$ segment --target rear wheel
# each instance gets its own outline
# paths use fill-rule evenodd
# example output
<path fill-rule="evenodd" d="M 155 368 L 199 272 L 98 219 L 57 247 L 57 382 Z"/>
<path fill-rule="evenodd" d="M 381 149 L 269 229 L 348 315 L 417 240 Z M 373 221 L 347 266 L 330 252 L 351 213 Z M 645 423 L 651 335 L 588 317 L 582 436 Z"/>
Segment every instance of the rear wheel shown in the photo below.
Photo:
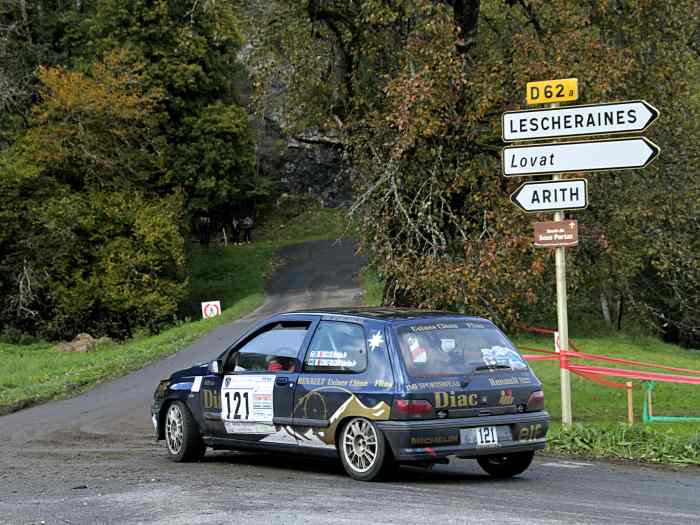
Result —
<path fill-rule="evenodd" d="M 534 451 L 523 452 L 507 454 L 482 456 L 478 457 L 477 460 L 481 468 L 493 477 L 502 479 L 509 478 L 518 475 L 527 470 L 534 458 Z"/>
<path fill-rule="evenodd" d="M 372 422 L 364 418 L 353 418 L 345 424 L 340 433 L 338 447 L 342 464 L 348 474 L 354 479 L 364 481 L 371 481 L 391 470 L 393 459 L 387 447 L 383 434 Z"/>
<path fill-rule="evenodd" d="M 168 407 L 165 420 L 165 439 L 170 458 L 174 461 L 179 462 L 184 462 L 198 460 L 203 456 L 206 450 L 206 446 L 202 440 L 198 430 L 196 422 L 186 405 L 180 401 L 175 401 Z"/>

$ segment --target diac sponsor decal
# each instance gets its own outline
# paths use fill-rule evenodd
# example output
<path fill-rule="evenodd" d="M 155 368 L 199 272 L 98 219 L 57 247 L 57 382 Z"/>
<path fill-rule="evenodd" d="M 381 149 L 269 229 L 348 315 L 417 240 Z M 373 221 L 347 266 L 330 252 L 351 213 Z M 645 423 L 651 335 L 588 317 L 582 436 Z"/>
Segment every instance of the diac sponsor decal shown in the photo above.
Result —
<path fill-rule="evenodd" d="M 435 409 L 454 408 L 463 408 L 474 407 L 479 404 L 479 397 L 477 393 L 465 394 L 456 394 L 453 392 L 437 392 L 434 394 L 435 398 Z"/>
<path fill-rule="evenodd" d="M 201 390 L 202 400 L 202 405 L 204 409 L 214 409 L 221 410 L 221 399 L 219 395 L 218 391 L 214 391 L 204 388 L 206 389 Z"/>

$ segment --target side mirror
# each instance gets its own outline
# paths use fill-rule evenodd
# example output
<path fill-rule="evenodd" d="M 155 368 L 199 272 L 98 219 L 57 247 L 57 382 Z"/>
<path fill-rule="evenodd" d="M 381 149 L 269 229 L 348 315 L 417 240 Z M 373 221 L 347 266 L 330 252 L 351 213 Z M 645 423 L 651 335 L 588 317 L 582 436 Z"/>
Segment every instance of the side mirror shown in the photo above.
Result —
<path fill-rule="evenodd" d="M 208 369 L 209 373 L 211 373 L 215 375 L 222 375 L 223 373 L 223 361 L 221 360 L 214 360 L 209 363 Z"/>

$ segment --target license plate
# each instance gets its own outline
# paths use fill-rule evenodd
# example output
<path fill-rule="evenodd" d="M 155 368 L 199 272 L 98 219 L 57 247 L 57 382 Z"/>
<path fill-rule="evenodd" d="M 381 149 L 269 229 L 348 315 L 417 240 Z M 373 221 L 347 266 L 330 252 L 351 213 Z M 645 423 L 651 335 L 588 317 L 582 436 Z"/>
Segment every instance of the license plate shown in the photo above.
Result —
<path fill-rule="evenodd" d="M 498 437 L 497 430 L 495 426 L 490 426 L 488 427 L 480 427 L 475 429 L 476 439 L 476 447 L 493 447 L 498 445 Z"/>

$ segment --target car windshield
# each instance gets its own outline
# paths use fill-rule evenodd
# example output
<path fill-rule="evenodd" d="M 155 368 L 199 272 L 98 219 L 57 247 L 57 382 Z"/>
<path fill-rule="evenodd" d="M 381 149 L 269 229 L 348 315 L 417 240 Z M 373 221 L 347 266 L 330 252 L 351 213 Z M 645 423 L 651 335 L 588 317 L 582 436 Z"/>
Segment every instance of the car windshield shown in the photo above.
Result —
<path fill-rule="evenodd" d="M 396 331 L 403 360 L 410 375 L 416 377 L 428 377 L 466 375 L 478 370 L 504 369 L 515 370 L 525 370 L 528 366 L 513 345 L 502 332 L 490 323 L 482 321 L 456 320 L 416 324 L 399 327 Z"/>

